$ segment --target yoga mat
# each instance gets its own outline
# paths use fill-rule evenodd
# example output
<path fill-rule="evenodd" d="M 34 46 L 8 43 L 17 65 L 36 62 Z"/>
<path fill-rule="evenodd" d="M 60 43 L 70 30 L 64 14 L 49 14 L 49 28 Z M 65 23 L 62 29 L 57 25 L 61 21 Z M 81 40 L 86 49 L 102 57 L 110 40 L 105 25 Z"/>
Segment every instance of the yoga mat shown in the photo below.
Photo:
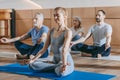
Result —
<path fill-rule="evenodd" d="M 74 71 L 73 73 L 67 76 L 63 77 L 59 77 L 54 73 L 52 73 L 48 72 L 50 73 L 40 72 L 35 72 L 29 69 L 28 65 L 23 65 L 25 66 L 18 64 L 20 63 L 15 63 L 11 64 L 0 66 L 0 72 L 7 72 L 11 73 L 24 75 L 36 77 L 46 78 L 54 80 L 109 80 L 114 77 L 116 77 L 114 75 L 102 74 L 91 72 L 78 71 Z"/>

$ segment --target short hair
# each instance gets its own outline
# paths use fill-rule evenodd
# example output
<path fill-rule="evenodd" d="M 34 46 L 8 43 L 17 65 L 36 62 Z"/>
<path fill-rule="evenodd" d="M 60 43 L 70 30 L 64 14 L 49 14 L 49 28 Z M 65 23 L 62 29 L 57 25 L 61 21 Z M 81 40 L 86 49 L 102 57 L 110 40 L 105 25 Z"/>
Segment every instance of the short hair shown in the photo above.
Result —
<path fill-rule="evenodd" d="M 66 9 L 62 7 L 57 7 L 53 10 L 56 11 L 61 11 L 64 15 L 68 16 L 68 13 Z"/>
<path fill-rule="evenodd" d="M 98 10 L 98 13 L 100 11 L 105 15 L 106 14 L 104 10 Z"/>
<path fill-rule="evenodd" d="M 43 14 L 38 12 L 38 13 L 35 14 L 38 15 L 41 20 L 44 20 L 44 15 Z"/>

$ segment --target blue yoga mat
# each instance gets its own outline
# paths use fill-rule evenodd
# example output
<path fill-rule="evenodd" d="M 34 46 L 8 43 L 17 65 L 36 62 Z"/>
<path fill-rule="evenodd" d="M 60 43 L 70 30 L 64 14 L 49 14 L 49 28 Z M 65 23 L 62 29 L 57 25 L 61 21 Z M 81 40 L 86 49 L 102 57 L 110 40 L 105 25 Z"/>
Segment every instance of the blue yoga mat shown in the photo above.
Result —
<path fill-rule="evenodd" d="M 24 65 L 24 66 L 17 63 L 12 63 L 14 64 L 4 65 L 5 66 L 0 66 L 0 72 L 7 72 L 11 73 L 24 75 L 37 77 L 46 78 L 54 80 L 108 80 L 116 76 L 112 75 L 104 74 L 102 74 L 90 72 L 76 71 L 75 71 L 71 74 L 67 76 L 63 77 L 59 77 L 54 73 L 50 73 L 36 72 L 30 70 L 28 66 L 29 65 Z"/>

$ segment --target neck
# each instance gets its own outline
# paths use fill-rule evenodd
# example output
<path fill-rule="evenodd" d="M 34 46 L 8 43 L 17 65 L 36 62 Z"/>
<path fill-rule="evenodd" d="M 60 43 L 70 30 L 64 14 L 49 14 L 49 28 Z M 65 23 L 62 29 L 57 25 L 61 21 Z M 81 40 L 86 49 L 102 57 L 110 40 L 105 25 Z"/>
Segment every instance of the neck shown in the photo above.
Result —
<path fill-rule="evenodd" d="M 41 29 L 42 26 L 37 26 L 36 28 L 37 30 Z"/>
<path fill-rule="evenodd" d="M 74 27 L 76 31 L 78 29 L 80 28 L 77 26 Z"/>
<path fill-rule="evenodd" d="M 65 26 L 60 26 L 55 30 L 60 31 L 64 31 L 65 30 Z"/>

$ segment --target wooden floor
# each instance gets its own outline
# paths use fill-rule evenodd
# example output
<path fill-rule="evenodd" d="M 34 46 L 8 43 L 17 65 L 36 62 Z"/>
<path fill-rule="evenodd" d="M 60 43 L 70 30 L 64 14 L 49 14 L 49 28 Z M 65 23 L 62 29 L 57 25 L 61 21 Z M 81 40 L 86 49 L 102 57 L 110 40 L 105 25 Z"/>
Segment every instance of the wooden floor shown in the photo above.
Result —
<path fill-rule="evenodd" d="M 81 55 L 79 54 L 75 54 L 77 55 L 72 55 L 75 63 L 75 69 L 78 70 L 92 72 L 107 74 L 117 75 L 116 76 L 116 77 L 111 80 L 120 80 L 120 61 L 107 60 L 95 59 L 88 57 L 81 57 Z M 6 45 L 2 46 L 4 45 L 1 46 L 0 44 L 0 65 L 2 65 L 10 63 L 16 62 L 15 55 L 16 54 L 18 54 L 18 51 L 12 46 Z M 0 72 L 0 80 L 48 80 L 50 79 L 40 78 L 30 77 L 22 75 L 12 74 L 8 73 Z M 120 56 L 120 55 L 118 55 L 119 53 L 119 48 L 117 54 L 117 55 Z M 116 54 L 114 51 L 111 52 L 114 52 L 114 53 L 111 54 L 113 55 Z M 5 55 L 4 56 L 1 54 L 5 53 Z"/>

